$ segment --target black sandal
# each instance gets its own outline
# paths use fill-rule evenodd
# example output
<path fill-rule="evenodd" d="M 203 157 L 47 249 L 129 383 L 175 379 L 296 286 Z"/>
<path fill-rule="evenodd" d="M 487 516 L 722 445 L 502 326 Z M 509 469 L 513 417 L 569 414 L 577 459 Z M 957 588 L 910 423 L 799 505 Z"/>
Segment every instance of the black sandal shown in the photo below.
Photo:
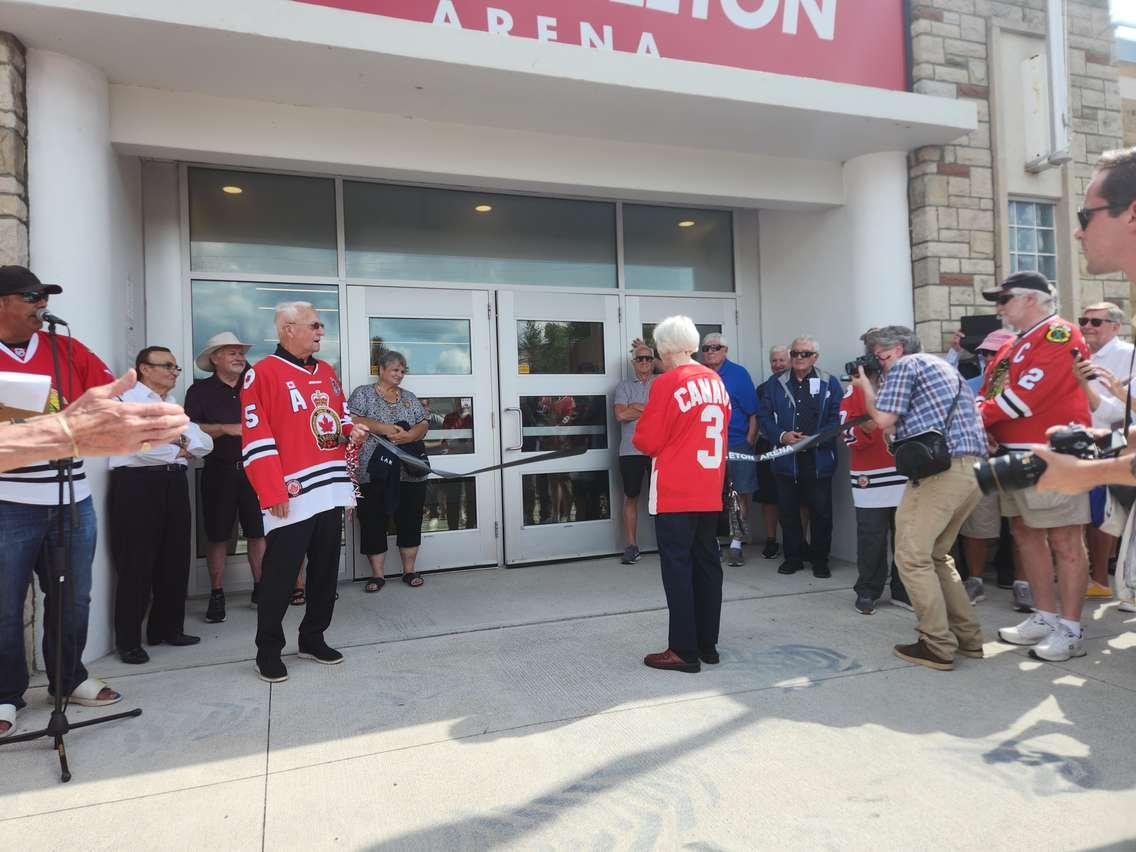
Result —
<path fill-rule="evenodd" d="M 385 578 L 381 577 L 373 577 L 365 583 L 365 593 L 378 593 L 385 585 Z"/>
<path fill-rule="evenodd" d="M 414 587 L 419 587 L 423 585 L 424 580 L 416 571 L 402 574 L 402 581 L 409 586 Z"/>
<path fill-rule="evenodd" d="M 301 606 L 306 604 L 306 597 L 304 589 L 295 589 L 291 595 L 290 604 L 292 606 Z"/>

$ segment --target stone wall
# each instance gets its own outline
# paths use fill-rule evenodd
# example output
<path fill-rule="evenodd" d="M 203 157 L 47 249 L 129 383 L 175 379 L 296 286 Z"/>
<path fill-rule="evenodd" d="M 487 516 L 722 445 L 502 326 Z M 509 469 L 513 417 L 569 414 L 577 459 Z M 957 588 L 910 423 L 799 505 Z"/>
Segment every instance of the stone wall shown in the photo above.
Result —
<path fill-rule="evenodd" d="M 924 147 L 909 154 L 914 301 L 917 330 L 928 349 L 944 351 L 960 316 L 991 311 L 979 294 L 1007 274 L 999 253 L 998 229 L 1004 227 L 1005 211 L 995 192 L 996 157 L 992 147 L 990 115 L 990 22 L 1004 23 L 1022 32 L 1046 34 L 1046 0 L 912 0 L 912 60 L 915 92 L 976 101 L 979 125 L 975 131 L 949 145 Z M 1067 8 L 1073 162 L 1064 167 L 1073 173 L 1074 206 L 1078 206 L 1098 154 L 1122 144 L 1121 107 L 1107 0 L 1069 0 Z M 1131 303 L 1127 282 L 1090 278 L 1081 267 L 1077 291 L 1082 304 L 1108 296 L 1128 311 Z M 1075 251 L 1075 246 L 1059 239 L 1058 252 Z"/>

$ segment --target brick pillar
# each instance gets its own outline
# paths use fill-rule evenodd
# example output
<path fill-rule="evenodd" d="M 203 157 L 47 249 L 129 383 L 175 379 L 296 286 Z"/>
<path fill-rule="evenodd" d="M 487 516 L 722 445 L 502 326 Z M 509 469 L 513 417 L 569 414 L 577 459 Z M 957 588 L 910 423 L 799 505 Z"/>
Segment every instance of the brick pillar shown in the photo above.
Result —
<path fill-rule="evenodd" d="M 11 34 L 0 32 L 0 264 L 28 265 L 27 144 L 27 117 L 25 91 L 26 71 L 26 52 L 24 46 Z M 33 667 L 35 597 L 30 585 L 24 615 L 25 647 L 29 668 Z"/>

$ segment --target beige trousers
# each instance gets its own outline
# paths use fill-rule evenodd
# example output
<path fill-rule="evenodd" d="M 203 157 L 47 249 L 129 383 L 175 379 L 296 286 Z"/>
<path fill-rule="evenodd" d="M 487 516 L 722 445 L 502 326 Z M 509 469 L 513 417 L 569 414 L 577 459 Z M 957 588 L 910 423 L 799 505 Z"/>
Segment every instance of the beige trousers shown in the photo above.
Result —
<path fill-rule="evenodd" d="M 931 650 L 942 659 L 953 660 L 957 647 L 976 648 L 983 644 L 981 629 L 952 558 L 949 553 L 963 523 L 982 497 L 972 470 L 976 457 L 953 458 L 951 469 L 906 487 L 895 518 L 896 562 L 917 616 L 917 631 Z"/>

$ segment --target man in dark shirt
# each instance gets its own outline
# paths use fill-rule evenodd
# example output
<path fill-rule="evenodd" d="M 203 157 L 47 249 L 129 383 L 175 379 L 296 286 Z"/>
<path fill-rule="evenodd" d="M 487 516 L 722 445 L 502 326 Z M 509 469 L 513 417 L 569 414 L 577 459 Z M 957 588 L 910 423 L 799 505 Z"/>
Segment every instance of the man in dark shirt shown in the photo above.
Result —
<path fill-rule="evenodd" d="M 251 346 L 240 341 L 231 331 L 212 336 L 195 361 L 198 368 L 214 375 L 194 383 L 186 393 L 185 410 L 191 420 L 214 439 L 214 451 L 205 457 L 201 478 L 202 503 L 211 591 L 206 617 L 206 622 L 215 623 L 226 621 L 223 577 L 229 542 L 237 518 L 247 543 L 247 556 L 254 583 L 251 602 L 256 607 L 262 559 L 266 546 L 262 514 L 257 496 L 247 479 L 242 466 L 240 384 L 247 365 L 246 354 Z"/>

